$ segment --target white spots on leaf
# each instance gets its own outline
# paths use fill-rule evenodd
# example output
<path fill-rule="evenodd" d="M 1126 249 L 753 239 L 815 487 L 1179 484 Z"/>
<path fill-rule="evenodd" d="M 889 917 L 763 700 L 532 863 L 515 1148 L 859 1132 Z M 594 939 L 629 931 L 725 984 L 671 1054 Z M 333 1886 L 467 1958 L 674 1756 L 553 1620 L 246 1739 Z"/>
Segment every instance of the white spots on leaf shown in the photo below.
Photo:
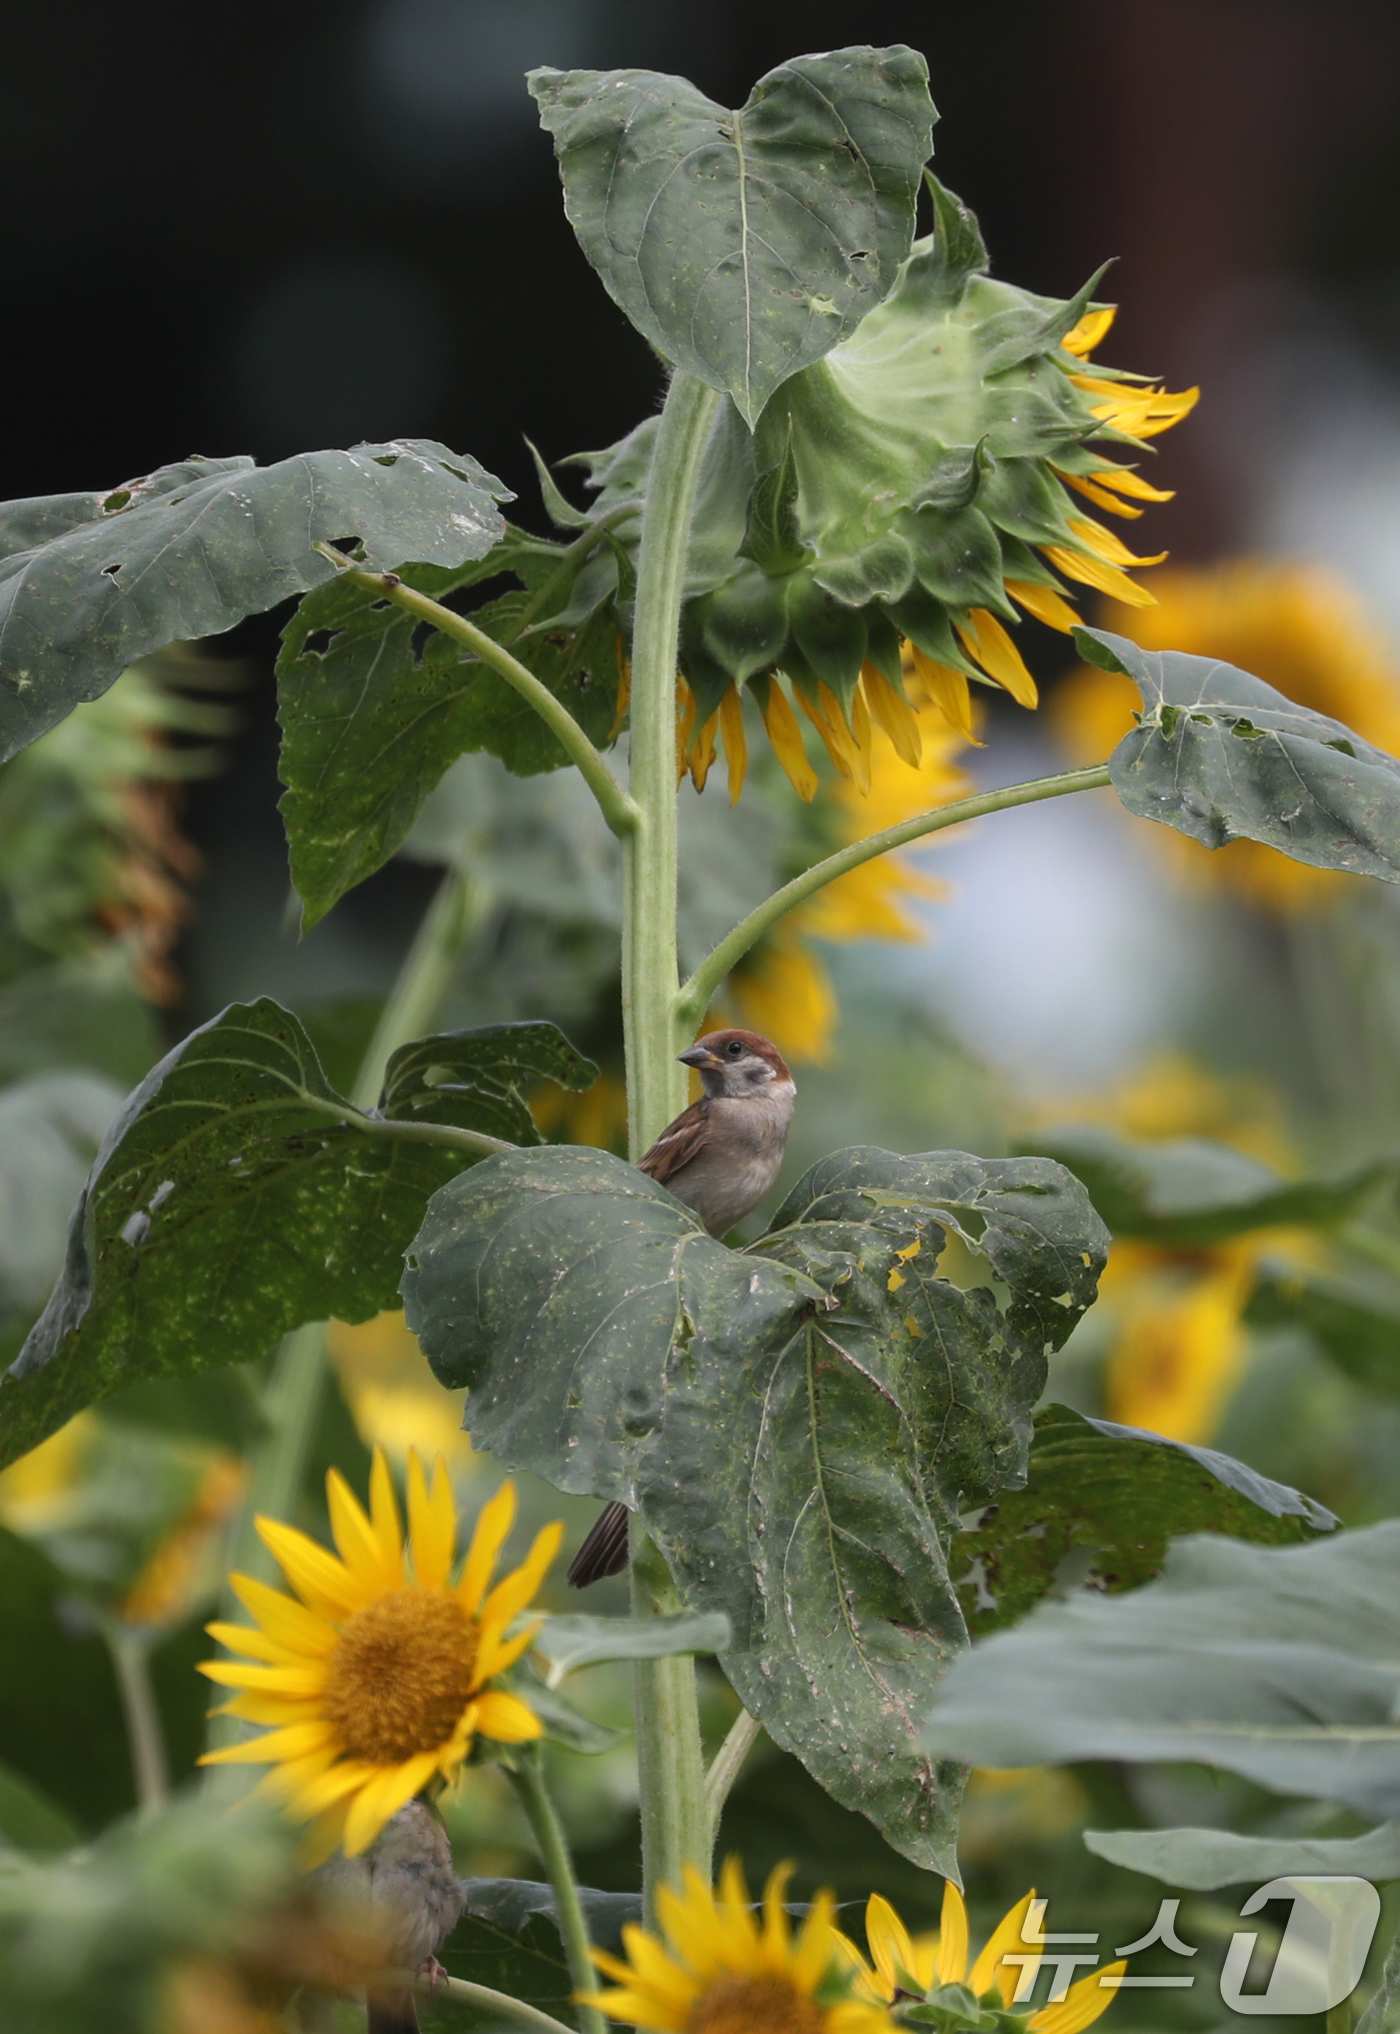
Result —
<path fill-rule="evenodd" d="M 120 1232 L 121 1239 L 133 1248 L 137 1248 L 145 1241 L 151 1226 L 150 1218 L 144 1209 L 136 1209 L 127 1219 Z"/>

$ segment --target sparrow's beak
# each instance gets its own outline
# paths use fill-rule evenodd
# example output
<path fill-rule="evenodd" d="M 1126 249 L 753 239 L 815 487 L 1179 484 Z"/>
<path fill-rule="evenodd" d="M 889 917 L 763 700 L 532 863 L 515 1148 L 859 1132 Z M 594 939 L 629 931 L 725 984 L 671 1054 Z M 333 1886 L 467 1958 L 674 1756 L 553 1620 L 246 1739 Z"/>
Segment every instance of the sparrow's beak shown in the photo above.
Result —
<path fill-rule="evenodd" d="M 678 1055 L 679 1062 L 700 1070 L 713 1070 L 722 1067 L 724 1063 L 705 1047 L 697 1045 Z"/>

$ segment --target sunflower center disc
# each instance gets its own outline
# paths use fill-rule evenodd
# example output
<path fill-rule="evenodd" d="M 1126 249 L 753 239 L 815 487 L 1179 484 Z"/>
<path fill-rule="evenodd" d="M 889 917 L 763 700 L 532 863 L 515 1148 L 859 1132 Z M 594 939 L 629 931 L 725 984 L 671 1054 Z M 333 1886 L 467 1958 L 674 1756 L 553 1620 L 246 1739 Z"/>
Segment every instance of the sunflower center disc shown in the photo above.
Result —
<path fill-rule="evenodd" d="M 445 1592 L 406 1588 L 389 1593 L 355 1612 L 341 1629 L 331 1658 L 323 1708 L 348 1756 L 378 1765 L 398 1761 L 435 1749 L 449 1739 L 473 1692 L 476 1645 L 475 1628 L 455 1599 Z"/>
<path fill-rule="evenodd" d="M 798 1993 L 787 1979 L 776 1977 L 730 1977 L 719 1978 L 697 2001 L 686 2022 L 686 2034 L 822 2034 L 825 2016 L 810 1999 Z"/>

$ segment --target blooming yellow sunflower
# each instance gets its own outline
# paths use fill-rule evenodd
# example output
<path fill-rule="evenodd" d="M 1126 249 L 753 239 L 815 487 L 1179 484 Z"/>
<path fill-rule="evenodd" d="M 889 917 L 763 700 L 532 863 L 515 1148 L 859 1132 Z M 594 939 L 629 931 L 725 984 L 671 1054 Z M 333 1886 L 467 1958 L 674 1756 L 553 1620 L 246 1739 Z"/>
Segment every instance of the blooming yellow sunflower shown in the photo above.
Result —
<path fill-rule="evenodd" d="M 1153 580 L 1158 604 L 1146 615 L 1105 607 L 1101 621 L 1149 650 L 1172 649 L 1220 659 L 1253 673 L 1298 703 L 1341 721 L 1380 748 L 1400 754 L 1400 653 L 1350 588 L 1332 573 L 1313 564 L 1245 559 L 1200 569 L 1172 569 Z M 1240 839 L 1209 855 L 1167 828 L 1153 827 L 1150 835 L 1187 878 L 1221 885 L 1270 911 L 1288 913 L 1333 901 L 1354 878 L 1301 864 L 1263 844 Z M 1052 708 L 1052 725 L 1075 761 L 1100 762 L 1132 726 L 1140 701 L 1130 679 L 1082 665 L 1056 693 Z"/>
<path fill-rule="evenodd" d="M 1024 1932 L 1035 1896 L 1033 1889 L 1006 1914 L 970 1967 L 968 1922 L 965 1905 L 956 1885 L 945 1883 L 939 1933 L 913 1938 L 889 1902 L 877 1894 L 868 1901 L 865 1920 L 870 1965 L 844 1936 L 841 1941 L 848 1963 L 869 1995 L 891 2004 L 900 1993 L 921 1998 L 942 1985 L 964 1985 L 981 2004 L 1011 2006 L 1019 1991 L 1028 1995 L 1036 1970 L 1020 1962 L 1008 1963 L 1007 1956 L 1024 1957 L 1038 1930 L 1028 1938 Z M 1064 1997 L 1027 2015 L 1025 2025 L 1036 2034 L 1079 2034 L 1101 2016 L 1115 1996 L 1111 1981 L 1126 1972 L 1126 1961 L 1120 1961 L 1068 1985 Z"/>
<path fill-rule="evenodd" d="M 326 1478 L 330 1518 L 339 1558 L 290 1525 L 259 1517 L 257 1528 L 297 1594 L 293 1597 L 243 1575 L 230 1581 L 258 1625 L 210 1624 L 210 1635 L 245 1659 L 207 1661 L 200 1669 L 212 1680 L 240 1691 L 223 1712 L 270 1728 L 262 1736 L 206 1754 L 203 1763 L 248 1762 L 273 1767 L 261 1784 L 298 1818 L 314 1822 L 310 1849 L 323 1856 L 340 1844 L 350 1856 L 364 1851 L 393 1814 L 431 1781 L 453 1778 L 478 1737 L 511 1744 L 540 1737 L 543 1726 L 524 1700 L 492 1683 L 529 1647 L 537 1625 L 506 1639 L 504 1630 L 533 1597 L 563 1537 L 561 1522 L 541 1529 L 522 1565 L 487 1588 L 515 1514 L 515 1487 L 507 1482 L 482 1509 L 457 1580 L 451 1581 L 458 1524 L 446 1464 L 438 1458 L 430 1485 L 417 1454 L 409 1455 L 407 1546 L 385 1456 L 374 1449 L 368 1516 L 335 1469 Z"/>
<path fill-rule="evenodd" d="M 881 2003 L 869 1997 L 848 1960 L 834 1922 L 835 1904 L 830 1892 L 819 1892 L 794 1938 L 782 1898 L 792 1866 L 780 1866 L 768 1877 L 760 1923 L 753 1913 L 740 1864 L 732 1857 L 723 1867 L 718 1895 L 689 1867 L 682 1892 L 662 1888 L 657 1901 L 661 1937 L 633 1924 L 623 1928 L 626 1961 L 595 1949 L 594 1962 L 618 1987 L 580 1996 L 616 2020 L 663 2034 L 892 2034 L 894 2024 Z"/>

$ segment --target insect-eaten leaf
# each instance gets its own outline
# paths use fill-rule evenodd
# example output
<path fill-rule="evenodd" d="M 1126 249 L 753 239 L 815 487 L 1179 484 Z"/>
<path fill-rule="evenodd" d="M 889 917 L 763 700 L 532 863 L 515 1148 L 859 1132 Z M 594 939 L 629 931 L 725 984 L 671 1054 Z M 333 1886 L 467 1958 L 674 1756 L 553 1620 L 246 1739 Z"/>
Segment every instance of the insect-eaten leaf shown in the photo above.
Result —
<path fill-rule="evenodd" d="M 66 1263 L 57 1287 L 0 1388 L 0 1464 L 24 1453 L 84 1405 L 142 1379 L 187 1375 L 258 1357 L 291 1327 L 332 1316 L 356 1322 L 394 1304 L 404 1251 L 433 1192 L 477 1157 L 468 1143 L 449 1141 L 463 1129 L 521 1144 L 539 1141 L 523 1092 L 546 1077 L 577 1091 L 590 1085 L 597 1072 L 546 1022 L 505 1025 L 418 1040 L 391 1057 L 378 1111 L 357 1113 L 330 1088 L 300 1021 L 269 999 L 230 1007 L 168 1054 L 128 1099 L 106 1135 L 70 1225 Z M 444 1126 L 442 1142 L 396 1136 L 392 1125 L 421 1136 L 429 1123 Z"/>
<path fill-rule="evenodd" d="M 337 568 L 314 547 L 353 542 L 381 570 L 412 560 L 451 567 L 489 552 L 506 528 L 496 503 L 512 497 L 476 460 L 428 440 L 409 439 L 299 455 L 260 469 L 251 459 L 188 459 L 112 490 L 0 504 L 0 761 L 32 742 L 81 702 L 101 695 L 130 664 L 173 641 L 212 635 L 334 577 Z"/>
<path fill-rule="evenodd" d="M 1112 1592 L 1140 1586 L 1160 1572 L 1169 1539 L 1190 1532 L 1215 1531 L 1261 1542 L 1292 1543 L 1332 1529 L 1338 1521 L 1324 1507 L 1219 1452 L 1081 1415 L 1054 1403 L 1036 1413 L 1027 1487 L 1001 1495 L 951 1544 L 950 1565 L 969 1630 L 976 1638 L 1016 1622 L 1060 1582 L 1067 1557 L 1078 1556 L 1084 1567 L 1078 1578 L 1085 1587 Z"/>
<path fill-rule="evenodd" d="M 1081 652 L 1092 664 L 1130 676 L 1144 701 L 1138 726 L 1121 740 L 1108 762 L 1113 788 L 1128 811 L 1171 826 L 1211 849 L 1237 838 L 1257 840 L 1311 866 L 1400 882 L 1400 762 L 1328 716 L 1298 705 L 1253 675 L 1211 658 L 1170 651 L 1148 652 L 1117 634 L 1082 628 L 1073 631 Z"/>
<path fill-rule="evenodd" d="M 936 1753 L 994 1767 L 1095 1759 L 1191 1762 L 1217 1765 L 1282 1794 L 1330 1799 L 1369 1816 L 1400 1816 L 1400 1721 L 1395 1714 L 1396 1660 L 1400 1655 L 1400 1520 L 1289 1547 L 1263 1546 L 1205 1534 L 1174 1543 L 1158 1580 L 1119 1596 L 1081 1595 L 1040 1605 L 1015 1629 L 994 1634 L 955 1664 L 938 1693 L 923 1741 Z"/>
<path fill-rule="evenodd" d="M 920 176 L 935 119 L 924 58 L 902 44 L 886 48 L 854 47 L 786 62 L 757 82 L 745 106 L 732 112 L 707 98 L 685 79 L 646 71 L 532 71 L 528 83 L 556 148 L 569 220 L 605 287 L 644 337 L 677 367 L 730 394 L 751 429 L 769 396 L 787 377 L 827 354 L 891 288 L 912 241 Z"/>
<path fill-rule="evenodd" d="M 1400 1169 L 1394 1160 L 1374 1161 L 1336 1180 L 1289 1181 L 1263 1163 L 1228 1146 L 1197 1138 L 1134 1142 L 1096 1123 L 1055 1128 L 1038 1136 L 1035 1149 L 1054 1156 L 1084 1182 L 1094 1205 L 1114 1236 L 1185 1248 L 1203 1247 L 1256 1229 L 1286 1225 L 1327 1226 L 1344 1220 L 1385 1179 Z"/>
<path fill-rule="evenodd" d="M 520 776 L 559 769 L 569 758 L 537 712 L 501 676 L 453 639 L 364 586 L 342 581 L 317 589 L 302 603 L 286 630 L 278 664 L 283 818 L 305 929 L 401 847 L 429 794 L 458 756 L 484 750 Z M 617 559 L 603 536 L 594 555 L 568 559 L 564 548 L 511 530 L 489 555 L 455 569 L 412 567 L 401 573 L 406 584 L 444 604 L 474 585 L 511 579 L 518 583 L 468 612 L 472 623 L 504 646 L 561 700 L 595 746 L 606 746 L 616 730 L 620 681 Z M 581 577 L 589 600 L 581 618 L 570 619 L 569 601 Z"/>
<path fill-rule="evenodd" d="M 434 1197 L 404 1278 L 410 1320 L 442 1381 L 469 1387 L 467 1427 L 503 1464 L 636 1507 L 667 1558 L 688 1612 L 726 1615 L 733 1631 L 723 1667 L 745 1706 L 841 1802 L 868 1815 L 896 1848 L 922 1865 L 952 1873 L 960 1770 L 920 1754 L 916 1734 L 936 1680 L 967 1638 L 946 1565 L 946 1546 L 966 1501 L 1024 1481 L 1031 1409 L 1043 1388 L 1047 1360 L 1091 1302 L 1108 1241 L 1079 1183 L 1044 1158 L 989 1161 L 954 1152 L 905 1157 L 867 1147 L 836 1154 L 809 1172 L 785 1202 L 768 1234 L 744 1251 L 725 1249 L 665 1189 L 607 1153 L 559 1147 L 493 1158 Z M 938 1270 L 950 1234 L 984 1281 L 963 1287 Z"/>

